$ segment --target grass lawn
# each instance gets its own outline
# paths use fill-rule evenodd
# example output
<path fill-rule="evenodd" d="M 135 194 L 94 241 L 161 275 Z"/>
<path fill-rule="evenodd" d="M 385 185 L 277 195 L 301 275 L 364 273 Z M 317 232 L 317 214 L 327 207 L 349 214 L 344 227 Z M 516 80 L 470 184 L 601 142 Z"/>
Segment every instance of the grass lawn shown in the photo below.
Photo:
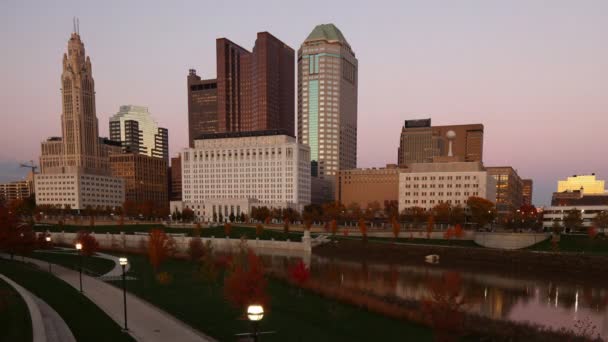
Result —
<path fill-rule="evenodd" d="M 52 232 L 77 232 L 82 230 L 94 232 L 99 234 L 123 232 L 127 234 L 132 234 L 136 232 L 147 232 L 155 228 L 159 228 L 168 233 L 182 233 L 192 237 L 194 229 L 190 228 L 168 228 L 161 225 L 145 225 L 107 226 L 82 226 L 64 225 L 36 226 L 35 231 L 44 231 L 48 230 Z M 263 240 L 269 240 L 273 238 L 276 240 L 285 240 L 289 238 L 292 241 L 301 241 L 302 233 L 294 232 L 285 234 L 283 231 L 265 229 L 259 238 Z M 236 226 L 233 223 L 229 237 L 237 239 L 243 236 L 252 239 L 256 238 L 255 228 L 251 227 Z M 201 228 L 200 232 L 202 237 L 225 237 L 224 226 L 219 227 L 207 228 Z"/>
<path fill-rule="evenodd" d="M 0 280 L 0 341 L 3 342 L 21 341 L 26 342 L 32 341 L 32 327 L 29 312 L 26 304 L 23 299 L 13 287 L 1 279 Z"/>
<path fill-rule="evenodd" d="M 78 270 L 79 266 L 79 257 L 73 252 L 61 252 L 61 253 L 41 251 L 35 251 L 30 257 L 37 259 L 46 261 L 66 267 Z M 83 256 L 83 272 L 95 276 L 100 276 L 112 270 L 115 265 L 114 261 L 97 257 L 91 257 Z M 59 249 L 54 251 L 60 251 Z"/>
<path fill-rule="evenodd" d="M 275 331 L 277 333 L 263 336 L 263 341 L 386 341 L 403 340 L 432 341 L 432 333 L 430 329 L 404 321 L 392 319 L 305 292 L 299 295 L 296 289 L 277 280 L 268 279 L 268 291 L 270 302 L 260 326 L 261 331 Z M 159 269 L 172 275 L 173 281 L 166 285 L 159 284 L 155 279 L 154 274 L 145 257 L 137 255 L 130 255 L 131 269 L 129 274 L 135 276 L 138 280 L 128 281 L 127 286 L 129 291 L 154 304 L 203 332 L 221 341 L 235 341 L 234 334 L 252 331 L 248 321 L 242 319 L 243 313 L 230 306 L 224 299 L 221 281 L 211 287 L 194 279 L 195 265 L 187 261 L 170 259 Z M 120 282 L 116 282 L 115 286 L 120 286 Z"/>
<path fill-rule="evenodd" d="M 586 235 L 575 235 L 561 234 L 558 251 L 563 252 L 584 253 L 589 254 L 608 255 L 608 238 L 598 236 L 592 240 Z M 546 240 L 541 242 L 528 248 L 528 250 L 537 251 L 553 251 L 553 247 L 551 243 L 551 239 Z"/>
<path fill-rule="evenodd" d="M 1 272 L 43 300 L 53 308 L 65 321 L 78 341 L 134 341 L 131 337 L 121 331 L 121 327 L 110 318 L 93 303 L 68 284 L 45 271 L 25 263 L 0 259 L 0 268 Z M 17 339 L 12 341 L 21 341 Z"/>

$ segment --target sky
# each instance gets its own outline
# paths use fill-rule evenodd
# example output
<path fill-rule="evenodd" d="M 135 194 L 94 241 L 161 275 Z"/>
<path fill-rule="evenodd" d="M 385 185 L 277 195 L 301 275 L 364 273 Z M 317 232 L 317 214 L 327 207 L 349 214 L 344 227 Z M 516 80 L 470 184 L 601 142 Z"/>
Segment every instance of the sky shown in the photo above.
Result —
<path fill-rule="evenodd" d="M 171 156 L 187 145 L 187 106 L 186 77 L 191 67 L 204 78 L 215 77 L 215 38 L 226 37 L 248 49 L 253 47 L 257 31 L 268 31 L 296 50 L 316 24 L 333 23 L 343 32 L 359 60 L 358 121 L 358 167 L 376 167 L 396 162 L 400 131 L 404 120 L 431 117 L 434 125 L 480 123 L 485 125 L 484 162 L 486 166 L 513 166 L 522 177 L 534 179 L 534 204 L 547 205 L 559 179 L 575 174 L 595 172 L 602 179 L 608 179 L 608 43 L 608 0 L 534 0 L 490 1 L 485 0 L 309 1 L 59 1 L 1 0 L 0 5 L 0 166 L 0 181 L 19 179 L 27 170 L 18 168 L 18 163 L 39 158 L 41 142 L 47 137 L 61 135 L 60 121 L 61 107 L 60 88 L 61 62 L 72 28 L 72 17 L 79 17 L 81 35 L 92 61 L 100 135 L 108 136 L 108 119 L 124 104 L 146 105 L 160 125 L 169 129 Z"/>

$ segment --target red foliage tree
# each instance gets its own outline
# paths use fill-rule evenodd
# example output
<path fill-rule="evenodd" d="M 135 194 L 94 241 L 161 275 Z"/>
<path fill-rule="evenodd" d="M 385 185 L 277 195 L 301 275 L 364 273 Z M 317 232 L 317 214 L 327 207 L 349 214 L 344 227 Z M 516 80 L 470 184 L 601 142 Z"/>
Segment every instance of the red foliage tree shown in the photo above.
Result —
<path fill-rule="evenodd" d="M 393 235 L 394 235 L 396 241 L 399 237 L 400 232 L 401 228 L 401 225 L 399 221 L 398 221 L 396 217 L 393 217 L 391 221 Z"/>
<path fill-rule="evenodd" d="M 164 231 L 160 229 L 154 229 L 149 232 L 148 247 L 147 251 L 149 260 L 155 272 L 157 272 L 162 262 L 168 258 L 168 256 L 172 255 L 175 247 L 173 239 L 166 235 Z"/>
<path fill-rule="evenodd" d="M 91 233 L 87 231 L 79 231 L 76 238 L 75 243 L 82 243 L 82 248 L 81 253 L 86 256 L 91 256 L 95 254 L 99 249 L 99 244 L 95 237 Z"/>
<path fill-rule="evenodd" d="M 330 222 L 330 229 L 333 237 L 334 235 L 334 238 L 337 232 L 337 221 L 334 219 L 333 218 Z"/>
<path fill-rule="evenodd" d="M 292 282 L 300 286 L 307 282 L 310 277 L 310 270 L 303 261 L 304 260 L 299 260 L 299 262 L 289 268 L 289 276 Z"/>
<path fill-rule="evenodd" d="M 430 239 L 434 228 L 434 217 L 431 215 L 430 215 L 427 220 L 427 224 L 426 229 L 427 239 Z"/>
<path fill-rule="evenodd" d="M 462 287 L 462 280 L 460 274 L 456 272 L 447 272 L 439 279 L 430 279 L 427 285 L 430 296 L 423 301 L 423 310 L 430 321 L 435 331 L 437 341 L 449 341 L 458 340 L 463 333 L 462 328 L 465 316 L 463 310 L 464 300 L 461 293 Z"/>
<path fill-rule="evenodd" d="M 359 229 L 360 231 L 364 242 L 367 242 L 367 226 L 364 218 L 360 218 L 359 221 Z"/>
<path fill-rule="evenodd" d="M 451 227 L 449 227 L 444 233 L 444 239 L 449 240 L 451 240 L 455 235 L 454 229 Z"/>
<path fill-rule="evenodd" d="M 591 240 L 595 239 L 595 238 L 598 234 L 598 232 L 596 228 L 592 226 L 588 228 L 587 233 L 589 237 Z"/>
<path fill-rule="evenodd" d="M 229 272 L 224 282 L 224 293 L 226 298 L 231 304 L 237 308 L 242 309 L 246 308 L 249 304 L 258 304 L 262 305 L 266 304 L 268 299 L 266 292 L 267 281 L 264 277 L 263 265 L 260 258 L 251 250 L 247 250 L 246 252 L 242 253 L 240 257 L 233 259 Z"/>
<path fill-rule="evenodd" d="M 458 239 L 461 239 L 463 236 L 464 238 L 464 231 L 461 225 L 460 224 L 456 224 L 454 228 L 454 237 Z"/>

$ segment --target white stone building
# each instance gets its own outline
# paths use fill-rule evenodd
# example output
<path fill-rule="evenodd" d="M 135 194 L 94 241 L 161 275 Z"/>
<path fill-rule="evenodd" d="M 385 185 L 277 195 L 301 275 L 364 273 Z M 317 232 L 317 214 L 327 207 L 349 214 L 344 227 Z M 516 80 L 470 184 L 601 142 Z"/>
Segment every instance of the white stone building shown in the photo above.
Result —
<path fill-rule="evenodd" d="M 565 218 L 571 210 L 576 210 L 581 212 L 582 223 L 584 227 L 589 227 L 593 225 L 593 220 L 597 214 L 603 211 L 608 212 L 608 205 L 572 205 L 568 206 L 551 206 L 543 208 L 543 228 L 552 228 L 555 220 L 563 227 L 563 222 Z"/>
<path fill-rule="evenodd" d="M 259 131 L 257 132 L 243 132 L 208 134 L 195 141 L 195 147 L 184 149 L 182 153 L 182 194 L 183 206 L 191 208 L 204 221 L 211 221 L 214 212 L 225 217 L 231 213 L 237 215 L 242 212 L 248 214 L 252 206 L 266 206 L 270 208 L 292 208 L 300 211 L 310 203 L 310 150 L 308 146 L 298 143 L 296 139 L 279 131 Z"/>
<path fill-rule="evenodd" d="M 408 165 L 407 171 L 399 174 L 399 212 L 410 207 L 420 207 L 431 210 L 435 205 L 442 203 L 465 206 L 468 198 L 473 196 L 487 199 L 493 202 L 496 198 L 496 187 L 495 180 L 485 171 L 481 162 L 440 162 L 436 163 L 415 163 Z"/>
<path fill-rule="evenodd" d="M 124 200 L 124 181 L 119 178 L 101 175 L 88 174 L 80 172 L 67 172 L 69 173 L 49 174 L 40 174 L 36 176 L 36 203 L 39 205 L 53 205 L 65 208 L 66 205 L 73 209 L 83 209 L 89 206 L 93 208 L 100 207 L 122 207 Z"/>

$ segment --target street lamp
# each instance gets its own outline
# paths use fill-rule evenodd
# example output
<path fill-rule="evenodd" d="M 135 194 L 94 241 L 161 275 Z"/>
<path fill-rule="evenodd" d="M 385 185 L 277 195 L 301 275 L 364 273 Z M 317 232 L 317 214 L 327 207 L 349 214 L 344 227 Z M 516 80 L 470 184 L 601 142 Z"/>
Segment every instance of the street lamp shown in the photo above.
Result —
<path fill-rule="evenodd" d="M 124 330 L 126 331 L 128 330 L 127 319 L 127 310 L 126 289 L 126 273 L 125 268 L 128 263 L 128 259 L 125 257 L 120 257 L 119 260 L 119 264 L 121 265 L 122 269 L 123 292 L 124 310 Z"/>
<path fill-rule="evenodd" d="M 45 239 L 46 243 L 47 241 L 47 245 L 51 246 L 51 240 L 52 240 L 50 235 L 46 236 Z M 51 268 L 51 263 L 49 259 L 48 265 L 49 269 L 49 273 L 52 273 Z"/>
<path fill-rule="evenodd" d="M 82 244 L 80 243 L 76 243 L 75 247 L 78 252 L 79 256 L 79 276 L 80 290 L 81 294 L 83 292 L 82 285 L 82 254 L 81 252 L 82 248 Z"/>
<path fill-rule="evenodd" d="M 253 324 L 254 331 L 253 334 L 254 342 L 258 342 L 258 327 L 259 321 L 263 318 L 264 312 L 264 310 L 262 306 L 257 304 L 253 304 L 248 306 L 247 312 L 248 318 Z"/>

